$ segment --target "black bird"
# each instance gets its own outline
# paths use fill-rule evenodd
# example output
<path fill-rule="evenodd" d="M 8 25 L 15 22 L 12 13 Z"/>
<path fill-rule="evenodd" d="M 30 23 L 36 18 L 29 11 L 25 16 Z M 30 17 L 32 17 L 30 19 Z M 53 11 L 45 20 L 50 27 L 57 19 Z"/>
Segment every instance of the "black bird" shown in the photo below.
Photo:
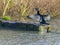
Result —
<path fill-rule="evenodd" d="M 40 16 L 41 20 L 40 24 L 47 24 L 44 18 L 44 15 L 41 15 L 38 9 L 36 7 L 37 15 Z"/>
<path fill-rule="evenodd" d="M 37 12 L 38 13 L 34 16 L 30 15 L 32 16 L 27 16 L 28 18 L 33 19 L 34 18 L 35 20 L 35 17 L 40 16 L 38 18 L 40 22 L 40 24 L 49 24 L 47 23 L 46 22 L 44 18 L 45 17 L 48 15 L 44 15 L 40 14 L 40 12 L 38 8 L 35 8 L 35 9 Z"/>

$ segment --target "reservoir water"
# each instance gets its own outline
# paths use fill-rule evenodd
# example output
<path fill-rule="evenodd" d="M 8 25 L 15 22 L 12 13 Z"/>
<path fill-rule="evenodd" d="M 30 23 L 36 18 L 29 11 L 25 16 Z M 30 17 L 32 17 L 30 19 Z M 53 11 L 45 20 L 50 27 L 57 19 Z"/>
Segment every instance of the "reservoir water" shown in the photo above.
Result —
<path fill-rule="evenodd" d="M 13 31 L 15 30 L 4 29 L 0 29 L 0 45 L 58 45 L 56 44 L 60 45 L 60 34 L 58 33 L 53 32 L 49 33 L 40 34 L 39 32 L 35 31 L 15 31 L 17 30 Z"/>
<path fill-rule="evenodd" d="M 0 28 L 0 45 L 60 45 L 60 25 L 58 24 L 60 24 L 59 20 L 53 20 L 55 21 L 51 21 L 53 22 L 52 25 L 54 27 L 56 27 L 52 30 L 51 31 L 50 33 L 45 33 L 41 34 L 40 32 L 36 31 L 23 31 L 10 29 L 2 28 Z"/>

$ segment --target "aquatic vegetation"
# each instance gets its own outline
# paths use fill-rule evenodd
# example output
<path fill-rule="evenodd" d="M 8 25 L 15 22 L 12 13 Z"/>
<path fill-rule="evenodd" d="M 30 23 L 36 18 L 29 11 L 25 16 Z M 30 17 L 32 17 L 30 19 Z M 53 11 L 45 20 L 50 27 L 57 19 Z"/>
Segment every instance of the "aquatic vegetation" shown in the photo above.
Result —
<path fill-rule="evenodd" d="M 5 20 L 11 20 L 11 17 L 10 16 L 6 16 L 2 19 Z"/>

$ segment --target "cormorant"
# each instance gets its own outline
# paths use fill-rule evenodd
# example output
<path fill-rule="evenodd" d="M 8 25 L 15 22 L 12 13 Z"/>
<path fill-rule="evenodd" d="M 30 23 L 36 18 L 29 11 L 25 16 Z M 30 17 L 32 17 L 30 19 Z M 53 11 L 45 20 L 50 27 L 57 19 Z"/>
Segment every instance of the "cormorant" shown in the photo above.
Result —
<path fill-rule="evenodd" d="M 44 20 L 45 15 L 40 14 L 40 12 L 38 8 L 35 8 L 35 9 L 37 12 L 37 14 L 29 16 L 27 16 L 28 18 L 36 20 L 34 19 L 38 19 L 36 18 L 37 16 L 40 23 L 41 24 L 49 24 L 47 23 L 46 23 L 45 18 Z"/>

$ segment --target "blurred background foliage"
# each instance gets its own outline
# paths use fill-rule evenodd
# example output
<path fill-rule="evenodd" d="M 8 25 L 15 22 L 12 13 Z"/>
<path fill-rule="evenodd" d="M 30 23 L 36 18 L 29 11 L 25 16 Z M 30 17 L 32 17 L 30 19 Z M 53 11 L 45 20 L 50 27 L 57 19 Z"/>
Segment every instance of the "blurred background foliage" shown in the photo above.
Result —
<path fill-rule="evenodd" d="M 26 20 L 26 16 L 29 15 L 37 13 L 32 9 L 38 7 L 40 9 L 40 13 L 43 14 L 45 14 L 50 13 L 51 17 L 55 17 L 59 15 L 60 15 L 60 0 L 0 0 L 0 18 L 1 18 L 5 16 L 10 16 L 12 20 Z"/>

